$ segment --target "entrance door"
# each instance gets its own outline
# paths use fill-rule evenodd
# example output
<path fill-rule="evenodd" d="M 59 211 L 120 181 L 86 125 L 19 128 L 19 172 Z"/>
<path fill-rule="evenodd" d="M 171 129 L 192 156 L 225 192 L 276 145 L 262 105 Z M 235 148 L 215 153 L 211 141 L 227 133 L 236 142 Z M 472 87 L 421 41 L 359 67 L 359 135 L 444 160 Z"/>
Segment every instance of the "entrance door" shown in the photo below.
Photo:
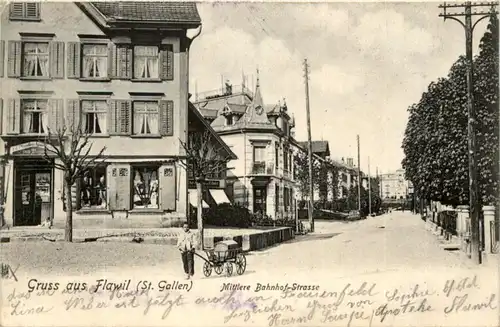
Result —
<path fill-rule="evenodd" d="M 254 185 L 253 192 L 253 203 L 254 213 L 260 213 L 263 215 L 267 214 L 266 213 L 267 203 L 267 192 L 266 187 L 255 187 Z"/>
<path fill-rule="evenodd" d="M 15 213 L 14 226 L 35 226 L 40 224 L 48 218 L 51 218 L 52 200 L 51 194 L 52 188 L 52 175 L 50 170 L 35 170 L 32 168 L 21 168 L 17 170 L 16 179 L 15 206 Z"/>

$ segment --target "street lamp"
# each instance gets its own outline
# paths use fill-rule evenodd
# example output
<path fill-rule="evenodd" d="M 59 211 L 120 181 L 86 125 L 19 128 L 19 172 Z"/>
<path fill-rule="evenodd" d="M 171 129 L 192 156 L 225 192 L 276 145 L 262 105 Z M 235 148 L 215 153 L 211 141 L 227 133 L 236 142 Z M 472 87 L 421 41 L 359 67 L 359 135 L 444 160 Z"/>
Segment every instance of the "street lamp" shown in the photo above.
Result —
<path fill-rule="evenodd" d="M 471 244 L 472 248 L 471 253 L 473 260 L 480 264 L 482 260 L 481 256 L 482 248 L 480 240 L 480 217 L 481 205 L 479 199 L 478 177 L 476 157 L 476 135 L 475 131 L 476 113 L 474 108 L 473 89 L 473 30 L 481 20 L 489 17 L 494 14 L 497 14 L 495 7 L 498 3 L 492 2 L 472 3 L 469 1 L 462 4 L 453 3 L 449 4 L 445 3 L 439 6 L 444 12 L 438 15 L 446 20 L 451 19 L 458 22 L 465 29 L 466 49 L 467 75 L 467 95 L 468 117 L 468 141 L 469 163 L 469 198 L 471 229 Z M 480 11 L 478 12 L 472 12 L 472 7 L 491 7 L 489 12 Z M 464 8 L 465 12 L 450 13 L 446 11 L 450 8 Z M 472 16 L 481 16 L 473 25 L 472 23 Z M 463 21 L 456 17 L 465 17 Z"/>

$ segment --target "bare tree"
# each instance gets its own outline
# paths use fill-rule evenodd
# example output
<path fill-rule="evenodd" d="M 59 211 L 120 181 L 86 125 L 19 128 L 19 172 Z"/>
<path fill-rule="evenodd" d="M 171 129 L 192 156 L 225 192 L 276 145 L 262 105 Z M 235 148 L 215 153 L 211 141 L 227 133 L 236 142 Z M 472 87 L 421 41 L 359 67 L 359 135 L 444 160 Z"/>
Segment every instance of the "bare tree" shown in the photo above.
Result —
<path fill-rule="evenodd" d="M 104 163 L 103 154 L 107 147 L 103 147 L 96 155 L 91 155 L 92 143 L 89 139 L 93 134 L 84 132 L 80 125 L 72 125 L 69 129 L 65 126 L 61 127 L 54 131 L 48 130 L 48 134 L 44 141 L 44 159 L 53 164 L 55 168 L 62 171 L 64 175 L 64 180 L 63 201 L 65 205 L 66 213 L 65 234 L 64 238 L 66 242 L 72 242 L 73 230 L 73 208 L 71 192 L 72 192 L 72 187 L 77 181 L 90 167 L 94 167 Z M 53 161 L 54 158 L 61 162 Z"/>
<path fill-rule="evenodd" d="M 202 203 L 203 185 L 207 178 L 220 174 L 231 169 L 227 165 L 231 158 L 229 155 L 225 156 L 222 155 L 223 151 L 221 146 L 217 146 L 218 143 L 208 129 L 202 132 L 189 132 L 187 143 L 182 141 L 181 143 L 186 152 L 186 157 L 185 168 L 192 173 L 196 183 L 197 191 L 197 225 L 200 236 L 201 248 L 204 249 L 204 239 L 202 213 Z"/>

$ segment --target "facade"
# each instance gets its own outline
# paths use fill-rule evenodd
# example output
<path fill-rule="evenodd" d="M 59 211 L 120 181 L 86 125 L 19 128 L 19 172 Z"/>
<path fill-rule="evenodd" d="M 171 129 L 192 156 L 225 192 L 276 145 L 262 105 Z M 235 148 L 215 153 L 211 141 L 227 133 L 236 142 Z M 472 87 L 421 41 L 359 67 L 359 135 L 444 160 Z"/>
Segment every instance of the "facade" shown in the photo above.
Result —
<path fill-rule="evenodd" d="M 239 159 L 231 163 L 233 169 L 228 172 L 226 192 L 230 201 L 247 207 L 251 212 L 258 213 L 274 218 L 295 218 L 295 189 L 293 157 L 293 148 L 296 144 L 293 135 L 294 122 L 287 112 L 287 107 L 285 102 L 267 106 L 262 99 L 258 77 L 255 90 L 253 93 L 243 85 L 238 87 L 228 86 L 225 91 L 219 93 L 202 95 L 195 104 L 199 111 L 210 121 L 213 128 Z"/>
<path fill-rule="evenodd" d="M 381 197 L 383 199 L 406 199 L 409 194 L 413 193 L 413 188 L 411 184 L 404 178 L 404 169 L 399 169 L 392 173 L 382 174 L 380 175 L 381 191 L 382 192 Z"/>
<path fill-rule="evenodd" d="M 182 163 L 184 152 L 180 142 L 185 142 L 188 136 L 188 52 L 192 39 L 187 36 L 194 30 L 200 32 L 201 22 L 195 3 L 153 2 L 87 2 L 77 3 L 34 2 L 30 3 L 9 3 L 9 9 L 1 12 L 0 71 L 1 86 L 0 93 L 0 154 L 3 158 L 3 169 L 5 197 L 5 221 L 12 226 L 36 225 L 48 218 L 52 219 L 54 226 L 63 225 L 65 216 L 63 184 L 63 173 L 53 167 L 61 163 L 58 158 L 43 159 L 44 151 L 43 140 L 47 141 L 48 130 L 59 131 L 65 126 L 80 126 L 84 133 L 92 134 L 91 157 L 105 147 L 106 164 L 90 168 L 72 189 L 75 226 L 97 223 L 106 225 L 147 226 L 172 225 L 185 220 L 188 208 L 187 175 Z"/>

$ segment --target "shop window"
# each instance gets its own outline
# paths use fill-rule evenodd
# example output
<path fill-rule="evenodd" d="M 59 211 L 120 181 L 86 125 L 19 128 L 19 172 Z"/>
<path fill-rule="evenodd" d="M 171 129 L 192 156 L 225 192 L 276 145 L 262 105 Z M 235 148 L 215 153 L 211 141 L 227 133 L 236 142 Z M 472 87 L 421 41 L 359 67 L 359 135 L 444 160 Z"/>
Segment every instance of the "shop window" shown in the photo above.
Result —
<path fill-rule="evenodd" d="M 82 103 L 82 107 L 84 127 L 84 132 L 92 134 L 107 134 L 107 125 L 108 105 L 107 101 L 93 101 L 83 100 Z"/>
<path fill-rule="evenodd" d="M 102 166 L 99 166 L 88 169 L 81 178 L 80 183 L 80 204 L 81 208 L 106 208 L 106 201 L 107 197 L 106 190 L 106 167 Z"/>
<path fill-rule="evenodd" d="M 24 42 L 23 45 L 23 77 L 49 77 L 50 73 L 49 66 L 49 43 L 44 43 Z"/>
<path fill-rule="evenodd" d="M 82 76 L 85 78 L 106 78 L 108 74 L 108 48 L 107 44 L 84 44 L 82 51 L 83 55 L 82 70 Z"/>
<path fill-rule="evenodd" d="M 23 127 L 22 129 L 23 133 L 28 134 L 42 134 L 48 132 L 48 114 L 47 110 L 48 106 L 48 100 L 22 100 Z"/>
<path fill-rule="evenodd" d="M 134 167 L 133 170 L 134 175 L 133 184 L 133 209 L 154 208 L 159 208 L 158 196 L 159 195 L 158 166 L 145 166 L 141 167 Z"/>

